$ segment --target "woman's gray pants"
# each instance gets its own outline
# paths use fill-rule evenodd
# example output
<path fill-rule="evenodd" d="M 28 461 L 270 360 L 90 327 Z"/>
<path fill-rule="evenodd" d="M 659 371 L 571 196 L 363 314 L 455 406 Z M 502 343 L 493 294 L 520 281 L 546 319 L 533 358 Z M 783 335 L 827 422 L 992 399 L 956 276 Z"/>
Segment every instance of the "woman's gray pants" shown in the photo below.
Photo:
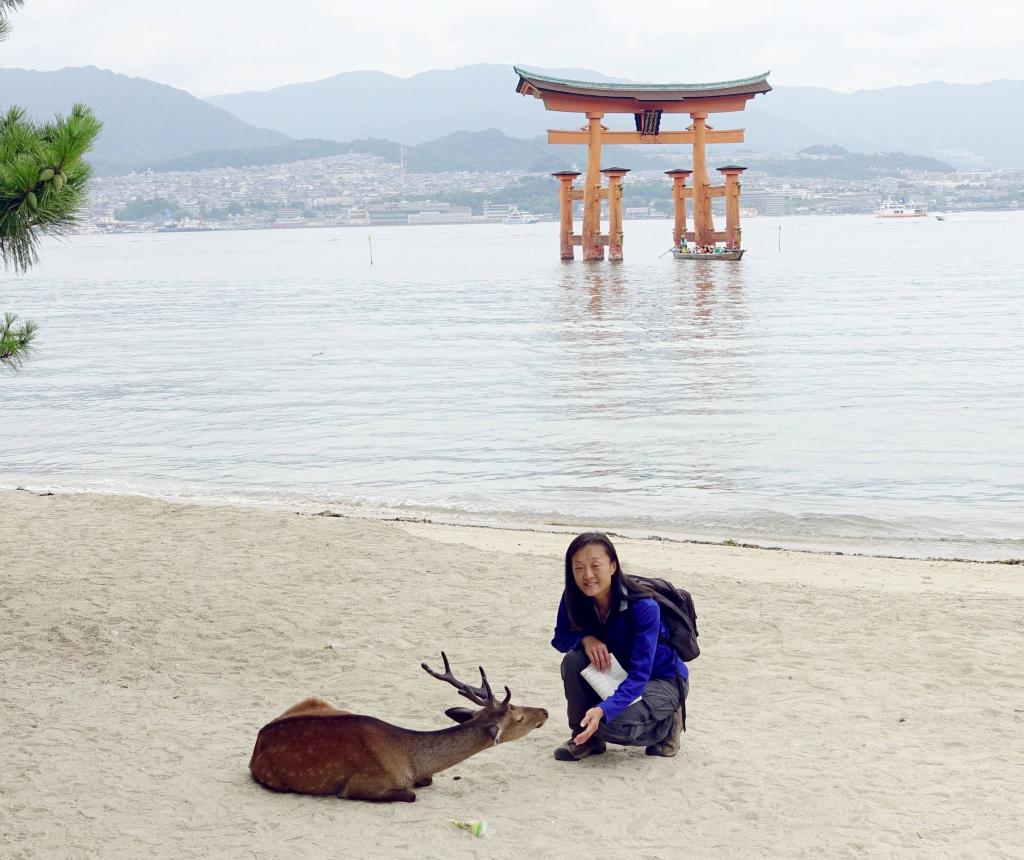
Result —
<path fill-rule="evenodd" d="M 595 734 L 597 738 L 620 745 L 647 746 L 658 744 L 672 732 L 675 712 L 682 706 L 685 721 L 685 700 L 688 690 L 688 681 L 680 677 L 671 679 L 650 679 L 642 694 L 641 700 L 629 706 L 611 722 L 603 721 Z M 601 699 L 579 674 L 590 662 L 584 650 L 570 650 L 563 658 L 561 672 L 567 703 L 567 713 L 570 730 L 573 736 L 581 731 L 580 724 L 587 710 L 600 704 Z"/>

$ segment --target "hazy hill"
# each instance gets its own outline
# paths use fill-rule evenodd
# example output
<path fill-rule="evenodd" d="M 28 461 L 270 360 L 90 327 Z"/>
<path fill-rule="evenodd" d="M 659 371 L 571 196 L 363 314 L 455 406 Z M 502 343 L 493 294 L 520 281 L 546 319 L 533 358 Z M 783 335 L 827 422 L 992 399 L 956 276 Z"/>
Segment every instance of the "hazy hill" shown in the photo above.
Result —
<path fill-rule="evenodd" d="M 1024 111 L 1024 81 L 1004 80 L 972 85 L 935 82 L 845 94 L 814 87 L 777 87 L 774 92 L 753 99 L 742 117 L 748 130 L 747 145 L 759 150 L 790 152 L 814 143 L 834 143 L 858 152 L 901 151 L 935 157 L 962 167 L 1024 167 Z"/>
<path fill-rule="evenodd" d="M 76 100 L 90 105 L 106 125 L 90 159 L 101 175 L 152 166 L 181 170 L 212 166 L 281 163 L 356 149 L 397 158 L 398 140 L 406 144 L 406 166 L 412 170 L 475 169 L 555 170 L 586 162 L 581 148 L 545 145 L 543 133 L 547 127 L 573 127 L 581 122 L 577 115 L 546 112 L 540 101 L 514 93 L 516 76 L 508 65 L 475 65 L 449 71 L 433 71 L 403 79 L 377 72 L 356 72 L 264 92 L 215 97 L 212 104 L 168 86 L 91 67 L 42 72 L 0 68 L 0 108 L 20 104 L 37 120 L 68 111 Z M 717 127 L 743 126 L 748 129 L 746 149 L 762 152 L 791 153 L 816 144 L 831 144 L 866 153 L 901 152 L 933 157 L 960 166 L 1024 166 L 1024 116 L 1007 106 L 1024 103 L 1024 82 L 999 81 L 981 85 L 930 84 L 845 94 L 813 87 L 781 88 L 753 100 L 744 113 L 719 115 Z M 606 150 L 606 164 L 618 162 L 635 170 L 682 164 L 689 148 L 649 147 L 639 150 Z M 599 80 L 608 78 L 592 70 L 550 70 L 564 76 Z M 718 164 L 741 147 L 718 146 L 711 150 Z M 611 127 L 630 127 L 631 116 L 608 118 Z M 681 128 L 686 120 L 672 117 L 664 127 Z M 847 163 L 844 171 L 874 169 Z"/>
<path fill-rule="evenodd" d="M 375 155 L 396 164 L 404 156 L 405 169 L 411 173 L 428 173 L 448 171 L 517 171 L 545 173 L 585 164 L 586 152 L 583 146 L 548 146 L 543 137 L 528 139 L 512 138 L 495 129 L 478 132 L 459 132 L 415 146 L 405 146 L 403 154 L 399 143 L 371 138 L 341 142 L 309 139 L 247 150 L 228 150 L 204 152 L 148 165 L 154 171 L 188 171 L 230 167 L 239 168 L 281 164 L 356 152 Z M 936 159 L 899 153 L 854 154 L 836 145 L 819 145 L 804 149 L 794 155 L 737 159 L 752 169 L 774 176 L 797 178 L 867 179 L 898 176 L 906 171 L 948 173 L 954 171 L 951 166 Z M 613 159 L 633 170 L 662 170 L 678 166 L 689 166 L 689 157 L 670 159 L 652 154 L 637 147 L 620 150 Z M 728 159 L 716 158 L 711 163 L 712 168 Z"/>
<path fill-rule="evenodd" d="M 282 144 L 243 150 L 206 151 L 148 164 L 148 168 L 156 172 L 201 170 L 222 167 L 242 167 L 281 164 L 354 152 L 376 155 L 396 164 L 403 158 L 407 171 L 423 173 L 451 171 L 507 171 L 549 172 L 570 167 L 575 163 L 585 163 L 585 149 L 581 147 L 549 147 L 543 138 L 525 139 L 512 138 L 492 129 L 479 132 L 458 132 L 415 146 L 403 146 L 396 142 L 374 138 L 366 138 L 340 142 L 317 139 L 292 140 Z M 647 163 L 646 156 L 638 155 L 633 161 Z M 656 168 L 661 162 L 651 161 Z"/>
<path fill-rule="evenodd" d="M 380 155 L 388 160 L 398 161 L 400 145 L 392 142 L 371 140 L 346 143 L 316 139 L 290 140 L 284 143 L 248 149 L 209 150 L 149 163 L 144 166 L 155 172 L 192 171 L 216 168 L 239 168 L 282 164 L 343 154 L 354 151 Z"/>
<path fill-rule="evenodd" d="M 512 137 L 531 138 L 571 116 L 546 114 L 540 101 L 515 94 L 517 77 L 509 65 L 480 64 L 449 70 L 434 70 L 403 78 L 375 71 L 346 72 L 323 80 L 280 87 L 267 91 L 209 97 L 208 101 L 255 125 L 276 128 L 295 138 L 313 137 L 340 140 L 377 136 L 411 145 L 427 142 L 455 132 L 496 129 Z M 612 80 L 597 72 L 564 68 L 556 73 L 596 80 Z"/>
<path fill-rule="evenodd" d="M 852 152 L 835 145 L 816 145 L 802 150 L 793 156 L 775 157 L 749 162 L 751 168 L 776 177 L 791 177 L 795 179 L 834 179 L 857 180 L 899 176 L 907 172 L 926 172 L 942 174 L 954 172 L 954 168 L 949 164 L 937 159 L 898 152 L 872 153 L 868 154 Z"/>
<path fill-rule="evenodd" d="M 900 151 L 934 157 L 962 166 L 1024 166 L 1024 114 L 1013 106 L 1024 104 L 1024 81 L 997 81 L 978 85 L 930 83 L 845 94 L 816 87 L 776 87 L 772 93 L 754 98 L 743 113 L 718 115 L 716 126 L 748 128 L 747 147 L 764 152 L 791 152 L 825 142 L 861 152 Z M 286 86 L 267 91 L 211 97 L 209 101 L 256 125 L 277 129 L 293 137 L 316 137 L 339 140 L 374 136 L 416 145 L 459 131 L 496 129 L 511 137 L 533 138 L 549 127 L 573 127 L 579 117 L 545 111 L 540 101 L 515 94 L 516 75 L 508 65 L 474 65 L 448 71 L 430 71 L 404 79 L 378 72 L 348 72 L 323 80 Z M 608 78 L 592 70 L 555 70 L 563 76 L 597 80 Z M 631 127 L 631 116 L 606 122 L 611 127 Z M 665 127 L 682 128 L 684 119 L 666 118 Z"/>
<path fill-rule="evenodd" d="M 0 108 L 5 109 L 12 104 L 24 107 L 35 120 L 45 120 L 57 113 L 67 114 L 75 101 L 87 104 L 104 124 L 104 129 L 88 159 L 99 173 L 119 172 L 159 160 L 182 156 L 199 150 L 244 149 L 284 142 L 289 138 L 281 132 L 251 126 L 230 113 L 180 90 L 139 78 L 133 78 L 93 67 L 80 67 L 47 72 L 0 68 Z"/>

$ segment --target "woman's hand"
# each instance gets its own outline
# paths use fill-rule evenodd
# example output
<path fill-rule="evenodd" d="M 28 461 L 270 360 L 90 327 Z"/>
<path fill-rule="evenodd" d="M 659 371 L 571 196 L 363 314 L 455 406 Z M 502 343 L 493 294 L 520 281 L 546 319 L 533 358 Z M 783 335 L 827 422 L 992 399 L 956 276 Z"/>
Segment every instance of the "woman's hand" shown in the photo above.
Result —
<path fill-rule="evenodd" d="M 583 636 L 581 643 L 587 656 L 590 661 L 599 671 L 603 672 L 608 671 L 611 667 L 611 658 L 607 647 L 605 643 L 599 639 L 591 635 Z"/>
<path fill-rule="evenodd" d="M 573 738 L 573 742 L 579 746 L 587 742 L 597 730 L 604 715 L 603 709 L 599 706 L 588 710 L 580 724 L 583 730 Z"/>

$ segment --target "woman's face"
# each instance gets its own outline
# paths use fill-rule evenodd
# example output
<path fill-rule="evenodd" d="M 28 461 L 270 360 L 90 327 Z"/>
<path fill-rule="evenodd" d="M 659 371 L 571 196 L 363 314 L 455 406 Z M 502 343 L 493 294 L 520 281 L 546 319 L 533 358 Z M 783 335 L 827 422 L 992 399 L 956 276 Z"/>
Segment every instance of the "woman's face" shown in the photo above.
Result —
<path fill-rule="evenodd" d="M 571 560 L 574 579 L 581 592 L 586 596 L 597 599 L 609 593 L 613 574 L 617 571 L 617 565 L 611 559 L 603 545 L 596 543 L 584 546 L 573 555 Z"/>

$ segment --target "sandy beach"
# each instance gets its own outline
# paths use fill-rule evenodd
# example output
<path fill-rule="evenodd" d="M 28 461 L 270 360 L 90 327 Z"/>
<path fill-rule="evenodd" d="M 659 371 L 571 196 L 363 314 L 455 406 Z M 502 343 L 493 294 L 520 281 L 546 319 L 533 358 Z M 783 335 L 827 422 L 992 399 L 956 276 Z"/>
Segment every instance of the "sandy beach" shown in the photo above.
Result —
<path fill-rule="evenodd" d="M 11 858 L 251 857 L 255 858 L 494 857 L 1023 857 L 1024 839 L 1024 567 L 843 556 L 647 540 L 616 540 L 626 572 L 666 576 L 692 590 L 700 616 L 702 655 L 692 666 L 687 732 L 677 759 L 658 759 L 621 747 L 579 763 L 557 763 L 551 752 L 567 735 L 556 652 L 549 645 L 561 583 L 561 556 L 572 534 L 349 519 L 254 509 L 184 505 L 130 497 L 0 492 L 0 774 L 0 857 Z M 445 708 L 463 703 L 453 689 L 426 676 L 419 663 L 438 663 L 442 648 L 468 679 L 480 663 L 496 685 L 510 685 L 514 702 L 549 708 L 548 724 L 521 740 L 486 751 L 439 775 L 414 804 L 376 804 L 268 792 L 252 781 L 246 768 L 259 726 L 309 694 L 416 730 L 446 727 Z M 454 827 L 449 819 L 486 819 L 490 830 L 482 839 Z"/>

